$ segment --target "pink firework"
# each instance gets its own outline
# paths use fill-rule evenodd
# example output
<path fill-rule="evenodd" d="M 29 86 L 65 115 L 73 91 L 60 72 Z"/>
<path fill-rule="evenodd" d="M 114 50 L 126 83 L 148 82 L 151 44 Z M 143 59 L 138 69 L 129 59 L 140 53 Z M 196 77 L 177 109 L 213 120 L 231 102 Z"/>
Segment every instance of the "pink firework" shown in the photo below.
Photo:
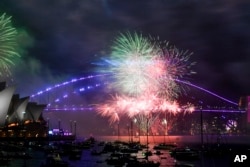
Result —
<path fill-rule="evenodd" d="M 97 108 L 99 114 L 106 117 L 110 117 L 110 124 L 120 120 L 123 115 L 133 118 L 140 116 L 146 117 L 147 121 L 150 116 L 159 114 L 160 113 L 169 113 L 174 115 L 181 112 L 193 112 L 186 106 L 180 107 L 178 103 L 175 101 L 181 92 L 180 88 L 175 79 L 182 78 L 186 75 L 193 73 L 190 68 L 193 64 L 188 61 L 190 55 L 186 52 L 180 51 L 176 48 L 168 45 L 162 46 L 163 43 L 153 42 L 150 39 L 138 34 L 121 34 L 121 36 L 115 40 L 115 44 L 112 48 L 111 57 L 111 62 L 113 62 L 113 66 L 110 70 L 114 75 L 115 80 L 113 86 L 117 91 L 121 95 L 112 97 L 112 100 L 103 105 L 99 105 Z"/>
<path fill-rule="evenodd" d="M 97 108 L 99 114 L 104 117 L 109 117 L 109 122 L 112 123 L 113 123 L 120 120 L 119 115 L 116 111 L 116 110 L 112 105 L 106 104 L 102 104 L 104 105 L 99 105 Z"/>
<path fill-rule="evenodd" d="M 113 123 L 120 120 L 120 116 L 121 117 L 125 115 L 131 118 L 135 117 L 138 115 L 147 115 L 145 116 L 155 113 L 163 113 L 167 112 L 172 114 L 176 114 L 182 111 L 177 102 L 173 101 L 175 102 L 167 101 L 166 99 L 160 98 L 153 94 L 145 94 L 145 95 L 137 97 L 121 96 L 115 95 L 117 96 L 112 97 L 112 100 L 105 104 L 98 105 L 97 107 L 98 113 L 102 116 L 106 117 L 110 117 L 110 123 Z"/>

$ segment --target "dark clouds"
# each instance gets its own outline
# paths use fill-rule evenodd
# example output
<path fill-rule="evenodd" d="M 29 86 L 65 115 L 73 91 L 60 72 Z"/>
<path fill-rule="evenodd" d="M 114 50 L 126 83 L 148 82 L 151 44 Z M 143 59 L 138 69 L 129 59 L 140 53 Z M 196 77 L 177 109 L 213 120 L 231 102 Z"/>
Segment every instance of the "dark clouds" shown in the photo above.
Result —
<path fill-rule="evenodd" d="M 63 77 L 78 76 L 93 68 L 89 63 L 101 57 L 101 53 L 108 53 L 110 45 L 113 39 L 119 32 L 130 31 L 139 31 L 146 35 L 159 36 L 161 40 L 166 40 L 175 45 L 180 49 L 189 50 L 194 53 L 190 60 L 198 63 L 194 69 L 198 74 L 188 79 L 189 80 L 220 94 L 236 99 L 243 94 L 250 94 L 250 60 L 249 55 L 250 33 L 249 29 L 250 25 L 250 4 L 247 0 L 239 1 L 231 1 L 221 0 L 214 2 L 193 0 L 189 1 L 179 0 L 175 1 L 165 0 L 140 0 L 136 1 L 132 0 L 123 1 L 117 0 L 86 0 L 82 1 L 76 0 L 45 0 L 41 1 L 37 0 L 1 0 L 0 7 L 1 12 L 5 12 L 13 17 L 13 22 L 17 27 L 21 27 L 25 29 L 33 40 L 33 46 L 27 48 L 27 52 L 21 66 L 17 66 L 19 73 L 16 79 L 19 84 L 22 78 L 29 78 L 29 80 L 39 80 L 39 83 L 52 83 L 59 78 L 63 81 Z M 29 69 L 32 63 L 37 63 L 36 72 L 29 74 Z M 23 70 L 26 73 L 20 74 Z"/>

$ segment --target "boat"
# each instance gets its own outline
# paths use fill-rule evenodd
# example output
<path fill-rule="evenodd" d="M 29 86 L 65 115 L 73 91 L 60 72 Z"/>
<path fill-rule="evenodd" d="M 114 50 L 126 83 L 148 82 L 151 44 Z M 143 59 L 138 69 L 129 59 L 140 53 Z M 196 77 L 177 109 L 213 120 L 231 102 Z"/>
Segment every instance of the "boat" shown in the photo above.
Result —
<path fill-rule="evenodd" d="M 188 147 L 179 147 L 181 148 L 176 148 L 170 152 L 170 155 L 174 158 L 178 160 L 195 160 L 199 159 L 200 155 L 199 156 L 199 151 Z"/>
<path fill-rule="evenodd" d="M 8 156 L 9 158 L 18 159 L 30 159 L 33 157 L 27 152 L 8 152 Z"/>
<path fill-rule="evenodd" d="M 76 149 L 72 149 L 69 154 L 69 159 L 72 160 L 80 160 L 82 155 L 82 150 L 80 149 L 74 148 Z"/>
<path fill-rule="evenodd" d="M 165 143 L 161 143 L 153 147 L 155 150 L 171 150 L 177 147 L 177 145 L 173 143 L 168 143 L 170 144 Z"/>
<path fill-rule="evenodd" d="M 41 164 L 41 167 L 69 167 L 69 163 L 66 161 L 62 160 L 59 154 L 57 153 L 50 153 L 52 154 L 48 154 L 46 160 L 46 161 Z"/>
<path fill-rule="evenodd" d="M 1 151 L 0 154 L 0 166 L 9 166 L 11 159 L 10 159 L 5 151 Z"/>
<path fill-rule="evenodd" d="M 146 157 L 151 156 L 154 154 L 149 150 L 145 150 L 147 151 L 142 152 L 144 156 L 145 155 Z"/>
<path fill-rule="evenodd" d="M 110 156 L 110 157 L 106 159 L 106 163 L 109 165 L 122 166 L 126 163 L 119 157 L 117 156 Z"/>
<path fill-rule="evenodd" d="M 145 161 L 131 161 L 126 164 L 126 167 L 159 167 L 160 166 L 160 162 L 156 162 L 147 160 Z"/>
<path fill-rule="evenodd" d="M 107 159 L 106 160 L 106 161 L 108 165 L 123 166 L 125 163 L 137 161 L 136 156 L 132 156 L 130 153 L 114 152 L 115 153 L 111 153 L 110 157 Z"/>
<path fill-rule="evenodd" d="M 154 153 L 153 151 L 153 154 L 160 155 L 164 154 L 158 150 L 157 149 Z"/>
<path fill-rule="evenodd" d="M 98 151 L 95 149 L 94 148 L 91 152 L 91 155 L 96 156 L 98 156 L 102 154 L 102 151 Z"/>
<path fill-rule="evenodd" d="M 185 162 L 177 162 L 175 165 L 175 167 L 195 167 L 194 164 L 190 164 Z"/>

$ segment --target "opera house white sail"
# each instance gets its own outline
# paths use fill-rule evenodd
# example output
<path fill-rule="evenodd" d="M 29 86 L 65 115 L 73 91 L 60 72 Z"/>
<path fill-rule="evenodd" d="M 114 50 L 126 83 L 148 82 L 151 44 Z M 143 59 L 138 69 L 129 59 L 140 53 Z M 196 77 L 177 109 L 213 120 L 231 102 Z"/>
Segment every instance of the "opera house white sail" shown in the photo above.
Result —
<path fill-rule="evenodd" d="M 15 87 L 10 87 L 3 89 L 0 93 L 0 126 L 2 126 L 6 123 L 5 122 L 7 115 L 10 103 L 11 100 L 15 90 Z"/>
<path fill-rule="evenodd" d="M 24 98 L 23 102 L 19 105 L 16 111 L 18 118 L 20 121 L 23 121 L 24 116 L 26 112 L 26 107 L 28 103 L 29 97 L 25 97 L 27 98 Z"/>
<path fill-rule="evenodd" d="M 16 110 L 12 113 L 13 114 L 9 116 L 10 118 L 8 119 L 8 123 L 18 122 L 22 122 L 24 118 L 24 116 L 26 112 L 26 108 L 28 103 L 29 97 L 24 97 L 26 98 L 19 99 L 19 103 L 17 107 L 16 106 Z"/>
<path fill-rule="evenodd" d="M 26 107 L 26 112 L 25 112 L 23 120 L 24 122 L 27 121 L 34 121 L 34 119 L 31 113 L 31 112 L 28 111 Z M 27 106 L 29 104 L 28 102 Z"/>
<path fill-rule="evenodd" d="M 1 127 L 12 124 L 13 123 L 23 123 L 28 120 L 34 122 L 38 121 L 43 111 L 46 106 L 41 104 L 39 105 L 35 102 L 29 102 L 29 97 L 30 96 L 21 98 L 20 99 L 19 94 L 14 94 L 15 88 L 16 87 L 7 87 L 6 89 L 6 85 L 5 82 L 0 82 L 0 127 Z"/>
<path fill-rule="evenodd" d="M 39 105 L 36 103 L 28 103 L 26 112 L 29 112 L 27 113 L 28 115 L 31 114 L 33 118 L 33 121 L 38 121 L 38 120 L 41 115 L 43 111 L 46 106 L 47 105 Z"/>
<path fill-rule="evenodd" d="M 14 94 L 15 88 L 14 86 L 6 87 L 6 82 L 0 82 L 0 138 L 4 140 L 8 140 L 11 138 L 19 138 L 46 137 L 48 132 L 46 122 L 43 118 L 42 113 L 46 105 L 44 104 L 38 104 L 34 102 L 29 102 L 29 96 L 27 97 L 20 98 L 19 94 Z"/>

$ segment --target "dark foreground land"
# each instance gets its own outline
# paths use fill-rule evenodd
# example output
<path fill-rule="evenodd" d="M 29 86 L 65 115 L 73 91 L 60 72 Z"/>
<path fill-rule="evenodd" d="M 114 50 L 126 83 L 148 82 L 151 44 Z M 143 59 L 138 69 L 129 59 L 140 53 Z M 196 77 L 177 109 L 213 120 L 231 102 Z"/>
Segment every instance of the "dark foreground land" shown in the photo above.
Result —
<path fill-rule="evenodd" d="M 17 167 L 51 167 L 108 167 L 112 166 L 133 167 L 148 166 L 152 167 L 157 166 L 161 167 L 182 166 L 212 167 L 243 166 L 250 166 L 248 162 L 250 159 L 250 136 L 209 136 L 203 137 L 203 146 L 202 144 L 200 136 L 146 136 L 134 137 L 132 138 L 128 136 L 97 136 L 93 138 L 82 138 L 77 140 L 33 141 L 26 142 L 20 141 L 0 141 L 0 166 Z M 243 158 L 245 154 L 248 159 Z M 147 146 L 147 140 L 149 144 Z"/>

